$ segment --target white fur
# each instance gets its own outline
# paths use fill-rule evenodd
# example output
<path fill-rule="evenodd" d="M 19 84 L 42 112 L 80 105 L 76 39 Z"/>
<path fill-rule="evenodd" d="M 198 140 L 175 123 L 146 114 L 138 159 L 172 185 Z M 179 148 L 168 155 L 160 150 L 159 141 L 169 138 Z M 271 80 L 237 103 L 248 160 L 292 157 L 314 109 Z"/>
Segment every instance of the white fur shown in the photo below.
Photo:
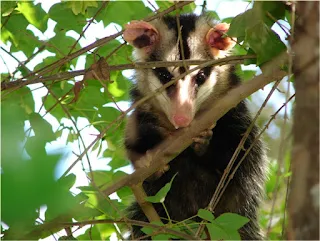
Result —
<path fill-rule="evenodd" d="M 171 102 L 169 97 L 167 96 L 166 91 L 162 91 L 162 92 L 156 95 L 155 98 L 156 98 L 158 102 L 160 107 L 167 116 L 169 118 L 170 118 Z M 148 83 L 150 91 L 154 93 L 157 90 L 163 86 L 158 78 L 151 72 L 149 72 L 148 77 Z"/>
<path fill-rule="evenodd" d="M 215 72 L 211 72 L 210 76 L 209 77 L 204 83 L 204 84 L 200 86 L 197 94 L 196 101 L 196 110 L 198 110 L 203 102 L 208 98 L 213 91 L 215 86 L 217 82 L 217 76 Z"/>

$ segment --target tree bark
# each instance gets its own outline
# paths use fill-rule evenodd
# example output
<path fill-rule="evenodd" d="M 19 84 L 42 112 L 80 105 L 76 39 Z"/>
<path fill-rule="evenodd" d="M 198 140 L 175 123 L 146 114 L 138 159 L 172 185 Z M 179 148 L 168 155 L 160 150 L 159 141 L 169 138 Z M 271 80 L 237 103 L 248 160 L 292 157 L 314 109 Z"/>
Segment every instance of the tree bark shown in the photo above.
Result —
<path fill-rule="evenodd" d="M 292 167 L 292 179 L 289 198 L 288 209 L 289 216 L 288 239 L 303 240 L 319 240 L 319 2 L 296 2 L 297 16 L 296 24 L 294 30 L 294 42 L 298 42 L 303 41 L 303 47 L 293 47 L 294 57 L 293 68 L 293 72 L 295 76 L 296 100 L 294 115 L 293 134 Z"/>

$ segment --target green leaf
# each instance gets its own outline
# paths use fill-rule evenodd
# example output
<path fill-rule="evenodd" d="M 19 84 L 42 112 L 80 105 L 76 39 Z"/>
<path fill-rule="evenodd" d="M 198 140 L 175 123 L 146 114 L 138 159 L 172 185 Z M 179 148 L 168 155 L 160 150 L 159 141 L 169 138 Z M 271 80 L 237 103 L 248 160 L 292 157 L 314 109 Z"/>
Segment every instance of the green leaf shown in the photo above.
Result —
<path fill-rule="evenodd" d="M 96 18 L 97 22 L 102 20 L 105 26 L 109 25 L 110 23 L 114 22 L 120 25 L 126 24 L 127 23 L 133 20 L 137 20 L 142 19 L 152 12 L 148 7 L 146 7 L 142 1 L 129 1 L 131 2 L 123 1 L 110 1 L 107 6 L 107 7 L 103 9 L 99 15 Z"/>
<path fill-rule="evenodd" d="M 272 161 L 269 165 L 269 173 L 268 178 L 265 184 L 265 188 L 266 192 L 270 199 L 272 198 L 272 195 L 274 190 L 276 186 L 277 175 L 277 171 L 279 167 L 277 163 L 277 162 Z"/>
<path fill-rule="evenodd" d="M 75 39 L 66 35 L 67 30 L 56 30 L 56 35 L 48 41 L 48 45 L 47 50 L 51 52 L 55 53 L 58 55 L 55 57 L 65 57 L 70 52 L 71 48 L 75 42 Z M 80 45 L 78 42 L 77 44 L 73 49 L 73 51 L 79 50 L 80 49 Z M 76 64 L 76 62 L 77 58 L 71 61 L 71 63 Z"/>
<path fill-rule="evenodd" d="M 247 29 L 247 31 L 246 40 L 250 46 L 255 52 L 257 55 L 257 64 L 259 65 L 268 61 L 285 50 L 287 48 L 286 47 L 277 34 L 270 29 L 267 25 L 260 21 L 253 27 Z"/>
<path fill-rule="evenodd" d="M 255 25 L 257 20 L 258 21 L 259 21 L 259 17 L 257 13 L 257 12 L 252 9 L 250 9 L 245 12 L 234 17 L 232 21 L 229 29 L 227 33 L 229 36 L 236 37 L 243 37 L 243 39 L 246 35 L 246 29 L 247 29 Z"/>
<path fill-rule="evenodd" d="M 82 30 L 86 23 L 86 18 L 82 15 L 75 15 L 72 11 L 68 6 L 66 2 L 61 2 L 63 3 L 58 3 L 52 6 L 48 12 L 48 16 L 52 19 L 57 22 L 57 24 L 55 28 L 57 30 L 73 30 L 77 32 L 77 33 L 81 33 Z"/>
<path fill-rule="evenodd" d="M 123 178 L 128 175 L 128 174 L 122 171 L 119 170 L 114 173 L 113 174 L 112 178 L 113 182 L 115 182 L 122 178 Z"/>
<path fill-rule="evenodd" d="M 59 185 L 65 189 L 65 190 L 69 190 L 75 183 L 76 179 L 76 175 L 74 174 L 70 174 L 64 177 L 61 177 L 58 181 Z"/>
<path fill-rule="evenodd" d="M 116 119 L 120 114 L 120 111 L 112 107 L 100 107 L 99 109 L 99 113 L 101 116 L 101 120 L 102 118 L 105 122 L 106 123 L 110 123 Z M 103 104 L 102 102 L 101 104 Z"/>
<path fill-rule="evenodd" d="M 127 206 L 129 206 L 132 202 L 134 199 L 134 197 L 132 191 L 129 187 L 124 187 L 120 189 L 117 192 L 118 197 L 122 200 L 120 201 Z"/>
<path fill-rule="evenodd" d="M 96 142 L 92 148 L 91 152 L 92 150 L 92 152 L 98 149 L 102 143 L 101 142 L 99 139 L 97 142 L 96 140 Z"/>
<path fill-rule="evenodd" d="M 199 208 L 198 213 L 197 215 L 201 218 L 208 221 L 213 222 L 213 221 L 215 218 L 213 214 L 211 214 L 213 213 L 209 211 L 204 209 L 200 209 Z"/>
<path fill-rule="evenodd" d="M 207 13 L 206 11 L 207 15 L 216 20 L 220 20 L 220 18 L 217 12 L 215 11 L 207 11 Z"/>
<path fill-rule="evenodd" d="M 127 159 L 115 157 L 113 157 L 111 161 L 107 164 L 113 169 L 111 170 L 115 170 L 115 169 L 129 165 L 130 163 Z"/>
<path fill-rule="evenodd" d="M 27 25 L 28 27 L 29 23 L 25 17 L 22 14 L 15 10 L 11 15 L 6 18 L 9 18 L 6 24 L 1 31 L 5 31 L 5 37 L 2 37 L 3 40 L 8 40 L 12 41 L 13 45 L 12 44 L 10 52 L 15 52 L 22 51 L 24 52 L 26 56 L 30 56 L 33 52 L 36 47 L 38 47 L 37 42 L 38 38 L 34 35 L 32 31 L 28 30 L 27 29 Z"/>
<path fill-rule="evenodd" d="M 74 14 L 77 15 L 80 13 L 84 15 L 85 15 L 88 7 L 98 7 L 98 3 L 95 1 L 68 1 L 67 4 L 69 8 L 71 8 Z"/>
<path fill-rule="evenodd" d="M 247 81 L 253 78 L 256 74 L 256 70 L 242 70 L 239 64 L 236 68 L 236 75 L 240 77 L 239 78 L 243 81 Z"/>
<path fill-rule="evenodd" d="M 143 227 L 142 226 L 141 231 L 148 235 L 157 230 L 157 228 L 147 227 Z M 150 223 L 160 226 L 159 227 L 164 226 L 164 224 L 160 221 L 154 221 Z"/>
<path fill-rule="evenodd" d="M 77 236 L 77 240 L 101 240 L 101 236 L 99 230 L 98 231 L 97 225 L 95 225 L 91 226 L 89 229 L 88 228 L 84 234 Z"/>
<path fill-rule="evenodd" d="M 23 14 L 30 24 L 34 25 L 37 28 L 43 32 L 45 31 L 47 26 L 48 16 L 42 8 L 40 3 L 39 3 L 35 5 L 33 3 L 29 2 L 18 2 L 18 10 Z"/>
<path fill-rule="evenodd" d="M 25 146 L 26 151 L 30 156 L 31 157 L 36 157 L 41 153 L 42 155 L 46 155 L 46 151 L 45 148 L 46 142 L 40 138 L 39 138 L 35 136 L 30 136 L 32 137 L 28 137 Z"/>
<path fill-rule="evenodd" d="M 14 9 L 17 5 L 16 1 L 1 1 L 1 16 L 6 16 L 10 14 Z M 3 20 L 2 18 L 2 22 L 3 24 Z"/>
<path fill-rule="evenodd" d="M 222 227 L 229 229 L 227 230 L 232 229 L 237 230 L 243 226 L 250 221 L 247 217 L 244 217 L 238 214 L 234 213 L 223 213 L 223 214 L 219 216 L 215 219 L 215 223 Z"/>
<path fill-rule="evenodd" d="M 54 116 L 60 123 L 61 119 L 65 117 L 65 113 L 63 109 L 60 104 L 56 103 L 57 101 L 53 96 L 49 94 L 46 98 L 44 96 L 42 99 L 44 103 L 44 105 L 47 111 L 51 110 L 50 111 L 50 114 Z"/>
<path fill-rule="evenodd" d="M 210 235 L 210 239 L 213 240 L 228 240 L 228 235 L 225 230 L 214 223 L 207 223 L 206 226 L 208 230 Z"/>
<path fill-rule="evenodd" d="M 186 5 L 183 8 L 178 10 L 180 14 L 186 14 L 191 13 L 195 10 L 196 6 L 194 2 L 193 2 Z M 162 11 L 172 6 L 173 6 L 173 2 L 168 1 L 156 0 L 156 2 L 160 9 L 160 11 Z M 176 11 L 174 11 L 168 14 L 173 15 L 174 15 L 178 12 Z"/>
<path fill-rule="evenodd" d="M 89 172 L 88 174 L 94 182 L 97 187 L 101 187 L 107 183 L 110 183 L 112 181 L 112 177 L 113 173 L 110 171 L 91 171 L 93 172 Z"/>
<path fill-rule="evenodd" d="M 32 128 L 35 133 L 36 137 L 46 142 L 50 142 L 56 139 L 51 125 L 37 113 L 31 113 L 30 116 L 30 124 Z"/>
<path fill-rule="evenodd" d="M 154 203 L 163 203 L 167 194 L 170 190 L 172 185 L 172 183 L 174 179 L 178 173 L 176 173 L 173 177 L 169 183 L 168 183 L 158 191 L 156 195 L 147 197 L 145 198 L 147 202 L 148 201 Z"/>
<path fill-rule="evenodd" d="M 241 240 L 240 234 L 239 234 L 237 230 L 232 229 L 228 227 L 223 227 L 219 225 L 216 224 L 216 222 L 212 223 L 205 224 L 208 229 L 210 236 L 211 240 Z"/>
<path fill-rule="evenodd" d="M 57 56 L 49 56 L 45 58 L 41 61 L 41 62 L 37 64 L 34 68 L 35 71 L 39 70 L 44 67 L 53 63 L 59 59 Z"/>
<path fill-rule="evenodd" d="M 1 29 L 1 40 L 3 43 L 7 43 L 7 41 L 10 41 L 8 40 L 13 39 L 13 34 L 10 32 L 4 27 L 5 28 Z"/>
<path fill-rule="evenodd" d="M 285 4 L 281 2 L 269 1 L 262 2 L 264 1 L 258 2 L 258 1 L 254 3 L 254 8 L 260 8 L 260 10 L 262 14 L 262 18 L 265 24 L 269 26 L 270 27 L 274 24 L 276 20 L 283 19 L 284 19 L 285 15 Z"/>

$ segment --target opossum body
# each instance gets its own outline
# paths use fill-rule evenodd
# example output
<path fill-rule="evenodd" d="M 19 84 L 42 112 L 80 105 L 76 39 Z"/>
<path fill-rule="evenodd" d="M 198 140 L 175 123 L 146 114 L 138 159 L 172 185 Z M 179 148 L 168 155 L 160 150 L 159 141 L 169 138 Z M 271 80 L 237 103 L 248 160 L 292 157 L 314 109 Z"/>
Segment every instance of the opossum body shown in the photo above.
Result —
<path fill-rule="evenodd" d="M 243 100 L 220 119 L 212 130 L 205 130 L 199 137 L 194 139 L 194 143 L 169 163 L 170 168 L 154 178 L 150 178 L 142 184 L 148 196 L 155 195 L 177 173 L 170 190 L 165 200 L 165 205 L 172 220 L 181 221 L 197 214 L 198 209 L 206 208 L 226 167 L 238 145 L 243 135 L 251 123 L 251 116 Z M 144 165 L 137 162 L 140 157 L 163 141 L 172 132 L 177 129 L 189 126 L 196 115 L 204 111 L 217 99 L 240 82 L 234 73 L 234 67 L 224 65 L 204 68 L 189 74 L 146 103 L 136 108 L 129 117 L 126 132 L 125 146 L 130 160 L 136 168 Z M 169 16 L 149 22 L 134 21 L 127 25 L 124 34 L 124 39 L 135 47 L 135 57 L 138 62 L 159 61 L 169 61 L 185 59 L 207 60 L 220 58 L 226 56 L 235 43 L 233 39 L 224 36 L 228 29 L 229 25 L 224 23 L 216 23 L 207 16 L 185 15 L 179 17 L 181 34 L 178 34 L 176 17 Z M 248 217 L 251 221 L 240 230 L 241 239 L 262 239 L 257 219 L 257 211 L 263 188 L 266 164 L 263 145 L 258 141 L 235 174 L 214 211 L 215 216 L 228 212 L 233 212 Z M 143 69 L 136 70 L 137 85 L 132 90 L 132 98 L 134 102 L 160 87 L 175 77 L 187 70 L 183 67 L 169 67 L 167 68 Z M 148 221 L 138 205 L 134 203 L 130 208 L 130 218 L 137 220 Z M 258 128 L 254 126 L 244 146 L 245 150 L 252 144 L 257 134 Z M 160 217 L 164 218 L 164 223 L 167 216 L 161 204 L 153 204 Z M 144 236 L 139 227 L 133 226 L 133 233 L 135 238 Z M 240 160 L 244 153 L 242 150 L 237 158 L 236 163 Z"/>

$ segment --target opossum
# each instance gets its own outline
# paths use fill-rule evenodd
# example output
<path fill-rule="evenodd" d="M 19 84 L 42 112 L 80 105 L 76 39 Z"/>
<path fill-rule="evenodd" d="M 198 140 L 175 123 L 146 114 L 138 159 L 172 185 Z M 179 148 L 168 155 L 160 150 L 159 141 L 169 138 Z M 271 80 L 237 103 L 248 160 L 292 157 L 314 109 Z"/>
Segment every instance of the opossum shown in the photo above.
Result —
<path fill-rule="evenodd" d="M 169 163 L 169 170 L 163 170 L 160 175 L 143 181 L 143 188 L 148 196 L 154 195 L 177 174 L 167 195 L 164 203 L 172 220 L 181 221 L 197 214 L 198 209 L 207 207 L 211 198 L 224 171 L 245 132 L 251 123 L 251 115 L 244 100 L 218 120 L 215 127 L 211 130 L 206 130 L 186 149 Z M 228 91 L 239 84 L 240 80 L 235 73 L 235 66 L 230 65 L 222 66 L 209 66 L 191 73 L 180 79 L 160 94 L 136 108 L 128 118 L 125 139 L 125 145 L 128 157 L 136 168 L 144 165 L 137 161 L 149 150 L 157 146 L 169 135 L 177 129 L 187 127 L 199 113 L 206 111 L 208 107 Z M 149 22 L 139 21 L 132 21 L 125 27 L 124 39 L 135 48 L 134 53 L 135 61 L 143 62 L 154 61 L 170 61 L 186 59 L 203 60 L 217 59 L 228 55 L 228 54 L 237 41 L 225 35 L 229 27 L 227 23 L 218 23 L 210 17 L 205 15 L 198 16 L 192 14 L 179 16 L 179 29 L 176 16 L 167 16 Z M 263 189 L 266 173 L 266 165 L 265 148 L 262 141 L 258 140 L 232 179 L 214 211 L 214 215 L 218 216 L 226 212 L 233 212 L 247 217 L 251 220 L 239 231 L 242 239 L 263 239 L 258 223 L 257 211 L 263 194 Z M 134 103 L 186 71 L 185 67 L 160 67 L 147 69 L 136 69 L 135 74 L 136 83 L 131 92 L 131 96 Z M 136 220 L 147 221 L 146 217 L 136 202 L 130 208 L 130 218 Z M 245 150 L 254 142 L 258 132 L 258 127 L 254 126 L 244 145 Z M 165 223 L 167 215 L 161 204 L 154 204 L 155 209 Z M 133 226 L 133 236 L 137 238 L 145 235 L 138 226 Z M 237 164 L 244 154 L 243 149 L 236 160 Z M 194 66 L 186 66 L 190 69 Z"/>

